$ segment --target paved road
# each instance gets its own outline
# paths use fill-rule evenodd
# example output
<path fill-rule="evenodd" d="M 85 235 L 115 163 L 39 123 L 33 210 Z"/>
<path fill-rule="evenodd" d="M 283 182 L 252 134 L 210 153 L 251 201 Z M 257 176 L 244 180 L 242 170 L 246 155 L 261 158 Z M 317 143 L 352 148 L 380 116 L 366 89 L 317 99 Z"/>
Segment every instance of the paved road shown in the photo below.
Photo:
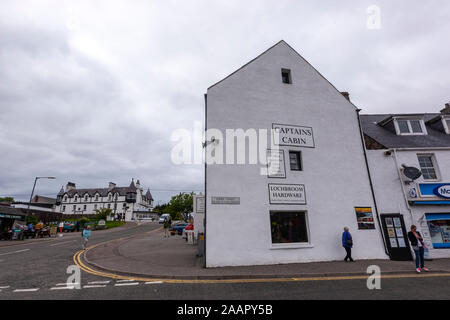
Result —
<path fill-rule="evenodd" d="M 81 279 L 81 289 L 68 289 L 65 285 L 67 277 L 66 270 L 68 266 L 73 264 L 72 257 L 80 249 L 81 239 L 80 234 L 71 234 L 59 239 L 49 241 L 27 242 L 20 245 L 0 248 L 0 300 L 15 299 L 81 299 L 92 300 L 115 299 L 119 300 L 132 299 L 164 299 L 187 300 L 193 299 L 208 300 L 227 299 L 225 300 L 307 299 L 420 299 L 416 292 L 426 292 L 426 299 L 450 299 L 450 277 L 437 277 L 382 279 L 381 290 L 367 290 L 366 280 L 349 280 L 248 283 L 211 283 L 197 284 L 126 281 L 100 277 L 83 272 Z M 148 223 L 132 228 L 94 233 L 89 245 L 150 231 L 160 227 L 154 223 Z"/>

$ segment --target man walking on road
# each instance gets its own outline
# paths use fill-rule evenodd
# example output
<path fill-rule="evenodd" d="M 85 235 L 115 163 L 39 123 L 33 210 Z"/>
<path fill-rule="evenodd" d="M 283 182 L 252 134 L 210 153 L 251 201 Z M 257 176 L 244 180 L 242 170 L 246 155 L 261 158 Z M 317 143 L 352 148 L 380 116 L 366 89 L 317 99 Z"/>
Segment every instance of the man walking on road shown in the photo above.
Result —
<path fill-rule="evenodd" d="M 82 232 L 82 246 L 85 251 L 86 247 L 86 246 L 88 242 L 90 235 L 91 237 L 91 232 L 89 224 Z"/>

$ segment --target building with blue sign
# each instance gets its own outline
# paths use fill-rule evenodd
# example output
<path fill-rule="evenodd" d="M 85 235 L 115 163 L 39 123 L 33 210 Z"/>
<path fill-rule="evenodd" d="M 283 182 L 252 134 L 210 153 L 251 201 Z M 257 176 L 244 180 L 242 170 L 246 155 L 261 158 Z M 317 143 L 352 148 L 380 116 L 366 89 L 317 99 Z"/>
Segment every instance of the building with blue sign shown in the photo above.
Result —
<path fill-rule="evenodd" d="M 428 251 L 429 258 L 450 258 L 450 104 L 446 104 L 445 108 L 439 113 L 413 114 L 391 114 L 361 115 L 361 123 L 366 146 L 371 179 L 374 188 L 376 203 L 381 218 L 385 243 L 392 258 L 400 260 L 407 258 L 410 253 L 408 242 L 405 232 L 409 231 L 411 225 L 415 224 L 424 238 Z"/>

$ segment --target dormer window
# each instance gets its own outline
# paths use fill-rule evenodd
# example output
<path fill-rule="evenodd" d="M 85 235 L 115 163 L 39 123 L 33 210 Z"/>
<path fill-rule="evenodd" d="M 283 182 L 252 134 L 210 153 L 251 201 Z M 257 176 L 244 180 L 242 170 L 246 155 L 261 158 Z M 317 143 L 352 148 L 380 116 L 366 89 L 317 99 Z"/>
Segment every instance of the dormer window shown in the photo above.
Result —
<path fill-rule="evenodd" d="M 425 125 L 422 119 L 406 119 L 398 118 L 394 121 L 396 129 L 397 135 L 426 135 L 427 133 Z"/>
<path fill-rule="evenodd" d="M 442 118 L 444 128 L 446 133 L 449 134 L 450 134 L 450 118 Z"/>

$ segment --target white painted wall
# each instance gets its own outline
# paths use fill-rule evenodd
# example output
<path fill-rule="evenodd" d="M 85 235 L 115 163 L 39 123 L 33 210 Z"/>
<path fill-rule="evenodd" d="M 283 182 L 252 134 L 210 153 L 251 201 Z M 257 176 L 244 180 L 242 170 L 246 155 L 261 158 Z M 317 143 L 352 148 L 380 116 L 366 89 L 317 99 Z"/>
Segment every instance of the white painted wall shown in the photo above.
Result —
<path fill-rule="evenodd" d="M 367 152 L 371 174 L 379 210 L 380 214 L 395 213 L 399 213 L 403 215 L 407 231 L 409 231 L 411 224 L 417 225 L 417 229 L 422 235 L 427 243 L 431 243 L 429 236 L 429 231 L 426 221 L 423 217 L 425 213 L 450 213 L 450 205 L 408 205 L 406 199 L 409 199 L 408 194 L 409 189 L 415 187 L 418 189 L 418 183 L 450 183 L 450 150 L 440 150 L 421 149 L 417 150 L 400 150 L 396 151 L 399 168 L 403 164 L 421 169 L 418 161 L 417 154 L 434 154 L 438 168 L 439 177 L 438 181 L 430 181 L 424 180 L 422 176 L 412 184 L 404 185 L 405 194 L 402 188 L 402 182 L 399 176 L 393 153 L 389 156 L 384 155 L 386 150 L 368 150 Z M 450 258 L 450 249 L 433 249 L 432 245 L 428 245 L 431 258 Z"/>
<path fill-rule="evenodd" d="M 260 165 L 207 165 L 206 206 L 206 267 L 273 264 L 318 261 L 343 260 L 345 253 L 340 242 L 344 225 L 349 227 L 354 239 L 353 255 L 355 259 L 388 258 L 384 250 L 379 226 L 376 223 L 376 230 L 357 230 L 357 221 L 354 207 L 361 206 L 372 207 L 375 214 L 355 108 L 331 85 L 295 52 L 282 42 L 220 83 L 207 90 L 207 129 L 216 128 L 224 131 L 228 128 L 257 128 L 271 129 L 273 123 L 313 127 L 314 133 L 315 149 L 284 147 L 287 179 L 274 179 L 260 175 Z M 306 210 L 309 223 L 310 245 L 302 248 L 272 249 L 269 210 Z M 305 184 L 307 205 L 269 205 L 268 183 Z M 287 150 L 302 150 L 304 172 L 290 172 Z M 211 205 L 211 196 L 240 197 L 240 205 Z M 282 84 L 281 77 L 281 68 L 291 69 L 293 84 Z M 215 148 L 225 148 L 223 139 Z"/>

